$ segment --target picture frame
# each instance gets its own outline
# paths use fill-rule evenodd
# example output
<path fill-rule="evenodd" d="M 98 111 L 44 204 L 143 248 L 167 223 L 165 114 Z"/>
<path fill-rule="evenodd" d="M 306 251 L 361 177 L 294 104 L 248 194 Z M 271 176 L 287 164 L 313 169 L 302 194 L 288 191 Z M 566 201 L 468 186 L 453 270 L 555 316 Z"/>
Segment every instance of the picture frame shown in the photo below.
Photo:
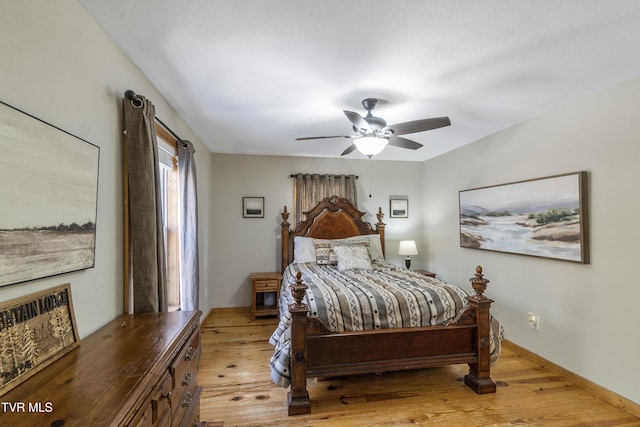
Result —
<path fill-rule="evenodd" d="M 459 191 L 460 247 L 555 259 L 585 264 L 590 264 L 589 235 L 588 189 L 588 174 L 585 170 L 571 173 Z"/>
<path fill-rule="evenodd" d="M 0 205 L 12 207 L 4 210 L 0 220 L 0 287 L 85 269 L 93 268 L 95 263 L 95 248 L 100 148 L 80 138 L 5 103 L 0 100 L 0 149 L 3 154 L 0 158 Z"/>
<path fill-rule="evenodd" d="M 243 218 L 264 218 L 264 197 L 243 197 Z"/>
<path fill-rule="evenodd" d="M 390 199 L 390 218 L 408 218 L 408 199 Z"/>
<path fill-rule="evenodd" d="M 0 341 L 8 354 L 14 356 L 0 358 L 0 391 L 1 396 L 74 349 L 79 346 L 80 340 L 74 313 L 70 284 L 65 284 L 0 303 Z"/>

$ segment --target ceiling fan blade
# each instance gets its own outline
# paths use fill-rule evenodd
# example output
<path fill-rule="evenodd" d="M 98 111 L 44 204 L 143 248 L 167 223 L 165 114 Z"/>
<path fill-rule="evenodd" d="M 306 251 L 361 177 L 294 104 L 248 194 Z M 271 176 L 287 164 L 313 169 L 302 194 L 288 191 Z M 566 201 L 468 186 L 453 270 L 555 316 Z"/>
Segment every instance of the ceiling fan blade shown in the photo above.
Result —
<path fill-rule="evenodd" d="M 351 111 L 343 110 L 344 113 L 349 120 L 353 125 L 357 131 L 363 129 L 368 132 L 372 131 L 372 129 L 367 121 L 361 116 L 357 113 Z"/>
<path fill-rule="evenodd" d="M 447 117 L 440 117 L 436 118 L 432 118 L 412 121 L 395 124 L 387 127 L 386 129 L 392 130 L 394 134 L 399 135 L 415 133 L 439 128 L 451 125 L 450 119 Z"/>
<path fill-rule="evenodd" d="M 341 157 L 342 156 L 349 154 L 355 150 L 357 148 L 355 144 L 352 144 L 345 150 L 341 153 Z"/>
<path fill-rule="evenodd" d="M 335 135 L 333 136 L 324 136 L 308 137 L 304 137 L 296 138 L 297 142 L 299 140 L 306 140 L 321 139 L 340 138 L 353 138 L 353 136 L 343 135 Z"/>
<path fill-rule="evenodd" d="M 417 142 L 401 137 L 395 136 L 389 137 L 388 145 L 396 146 L 397 147 L 415 150 L 421 148 L 423 145 Z"/>

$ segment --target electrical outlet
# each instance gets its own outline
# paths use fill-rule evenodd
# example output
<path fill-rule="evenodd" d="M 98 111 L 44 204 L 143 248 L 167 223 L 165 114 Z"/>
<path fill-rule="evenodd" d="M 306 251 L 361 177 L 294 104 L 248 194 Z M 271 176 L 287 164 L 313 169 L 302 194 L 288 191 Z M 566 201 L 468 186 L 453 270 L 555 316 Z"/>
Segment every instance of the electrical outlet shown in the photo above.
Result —
<path fill-rule="evenodd" d="M 540 330 L 540 317 L 536 314 L 532 312 L 528 312 L 528 322 L 530 327 L 535 330 L 538 331 Z"/>

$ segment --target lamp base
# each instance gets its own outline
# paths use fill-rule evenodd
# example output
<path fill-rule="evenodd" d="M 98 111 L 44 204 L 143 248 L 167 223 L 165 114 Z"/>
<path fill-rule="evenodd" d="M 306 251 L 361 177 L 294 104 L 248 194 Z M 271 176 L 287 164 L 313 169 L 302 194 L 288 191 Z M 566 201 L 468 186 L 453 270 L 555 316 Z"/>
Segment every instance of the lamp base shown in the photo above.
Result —
<path fill-rule="evenodd" d="M 405 259 L 405 264 L 407 269 L 410 269 L 411 261 L 410 257 L 407 256 Z"/>

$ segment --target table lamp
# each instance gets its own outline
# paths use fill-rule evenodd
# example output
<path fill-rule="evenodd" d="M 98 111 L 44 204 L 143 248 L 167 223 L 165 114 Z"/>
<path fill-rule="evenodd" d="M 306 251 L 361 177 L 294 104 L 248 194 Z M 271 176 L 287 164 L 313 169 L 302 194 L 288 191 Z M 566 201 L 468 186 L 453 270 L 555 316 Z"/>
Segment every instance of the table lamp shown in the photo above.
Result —
<path fill-rule="evenodd" d="M 411 260 L 410 255 L 417 255 L 418 253 L 415 241 L 411 240 L 401 241 L 399 245 L 399 249 L 398 254 L 401 255 L 406 255 L 405 262 L 406 268 L 410 270 Z"/>

